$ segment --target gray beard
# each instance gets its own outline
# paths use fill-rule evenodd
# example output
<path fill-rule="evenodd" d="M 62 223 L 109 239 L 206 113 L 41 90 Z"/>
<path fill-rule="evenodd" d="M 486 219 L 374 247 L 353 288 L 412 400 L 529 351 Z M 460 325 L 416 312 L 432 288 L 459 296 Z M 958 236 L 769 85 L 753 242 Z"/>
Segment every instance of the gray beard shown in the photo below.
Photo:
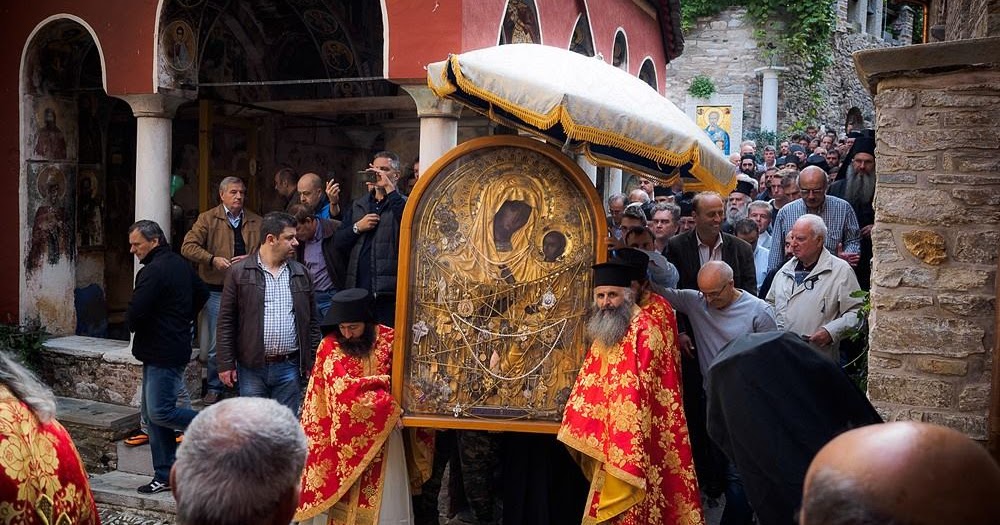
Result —
<path fill-rule="evenodd" d="M 737 210 L 728 209 L 726 212 L 726 222 L 734 226 L 736 222 L 737 222 L 748 217 L 748 208 L 742 209 L 735 209 Z"/>
<path fill-rule="evenodd" d="M 852 165 L 848 171 L 845 182 L 844 195 L 844 200 L 848 201 L 854 208 L 869 205 L 873 202 L 876 182 L 874 176 L 870 174 L 862 175 L 857 175 Z"/>
<path fill-rule="evenodd" d="M 620 307 L 601 310 L 596 309 L 586 324 L 586 334 L 590 339 L 607 347 L 616 345 L 623 339 L 631 324 L 631 309 L 634 303 L 630 300 L 626 299 Z"/>

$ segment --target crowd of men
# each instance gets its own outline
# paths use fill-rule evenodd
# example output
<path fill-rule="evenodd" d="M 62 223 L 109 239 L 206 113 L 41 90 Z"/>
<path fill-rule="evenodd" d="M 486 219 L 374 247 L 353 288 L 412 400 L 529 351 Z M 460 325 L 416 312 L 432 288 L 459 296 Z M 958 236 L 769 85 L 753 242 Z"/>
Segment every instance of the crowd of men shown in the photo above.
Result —
<path fill-rule="evenodd" d="M 553 477 L 530 502 L 499 501 L 488 483 L 497 467 L 494 438 L 479 432 L 440 433 L 400 432 L 401 408 L 389 390 L 401 218 L 405 204 L 399 158 L 390 152 L 377 152 L 367 170 L 369 192 L 341 208 L 339 183 L 280 169 L 274 176 L 275 190 L 287 200 L 283 209 L 260 216 L 245 208 L 246 184 L 231 176 L 219 183 L 220 205 L 201 214 L 175 254 L 156 222 L 138 221 L 128 231 L 132 251 L 143 265 L 128 312 L 129 329 L 135 332 L 134 355 L 143 363 L 142 410 L 154 463 L 154 478 L 138 492 L 175 491 L 180 523 L 305 522 L 438 523 L 437 500 L 444 465 L 451 461 L 451 498 L 465 497 L 471 522 L 499 523 L 518 508 L 518 523 L 703 523 L 702 503 L 726 494 L 722 524 L 748 524 L 778 515 L 774 523 L 795 523 L 792 511 L 761 496 L 760 476 L 738 455 L 740 435 L 720 434 L 717 361 L 735 362 L 731 344 L 754 334 L 789 334 L 809 355 L 835 371 L 853 355 L 840 344 L 858 324 L 862 300 L 855 291 L 868 289 L 875 173 L 874 138 L 863 134 L 842 140 L 826 135 L 764 148 L 759 158 L 753 143 L 744 143 L 734 162 L 739 182 L 731 194 L 688 193 L 643 179 L 634 191 L 608 198 L 608 262 L 593 266 L 594 299 L 585 329 L 591 345 L 568 400 L 557 439 L 577 464 L 576 481 Z M 818 499 L 803 508 L 802 523 L 842 523 L 825 518 L 853 472 L 831 453 L 804 478 L 808 461 L 835 433 L 831 432 L 807 454 L 796 482 Z M 200 328 L 214 335 L 207 356 L 208 384 L 202 404 L 212 407 L 199 416 L 180 400 L 191 347 L 191 325 L 202 311 Z M 209 487 L 259 482 L 251 504 L 232 515 L 224 510 L 249 499 L 208 500 Z M 876 422 L 877 416 L 865 401 L 845 422 Z M 559 508 L 571 499 L 573 511 L 526 512 L 527 505 Z M 872 495 L 872 510 L 895 515 Z M 544 457 L 528 470 L 554 464 L 556 457 Z M 175 431 L 189 430 L 178 454 Z M 879 430 L 854 439 L 878 439 Z M 917 427 L 913 434 L 938 432 Z M 218 478 L 228 468 L 233 478 Z"/>

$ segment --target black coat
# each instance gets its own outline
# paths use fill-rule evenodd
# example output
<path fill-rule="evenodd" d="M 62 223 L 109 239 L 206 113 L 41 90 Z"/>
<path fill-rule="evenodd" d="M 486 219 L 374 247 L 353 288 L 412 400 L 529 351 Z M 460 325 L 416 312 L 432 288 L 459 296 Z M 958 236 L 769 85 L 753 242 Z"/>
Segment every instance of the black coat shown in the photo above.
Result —
<path fill-rule="evenodd" d="M 698 251 L 698 241 L 694 228 L 671 238 L 668 242 L 669 261 L 675 265 L 679 273 L 680 278 L 677 289 L 697 289 L 697 275 L 701 267 Z M 757 290 L 753 251 L 752 247 L 744 241 L 726 233 L 722 233 L 722 261 L 726 262 L 733 270 L 735 286 L 757 296 Z"/>
<path fill-rule="evenodd" d="M 137 273 L 134 291 L 126 313 L 126 322 L 129 330 L 135 333 L 132 349 L 134 357 L 145 364 L 168 367 L 186 366 L 191 359 L 192 349 L 192 323 L 210 295 L 207 287 L 184 258 L 172 251 L 168 245 L 161 245 L 153 249 L 141 262 L 145 266 Z"/>
<path fill-rule="evenodd" d="M 805 474 L 812 459 L 825 444 L 841 433 L 856 427 L 883 422 L 864 395 L 838 365 L 794 334 L 782 332 L 768 332 L 740 337 L 724 347 L 708 372 L 708 433 L 735 465 L 742 478 L 748 499 L 762 525 L 791 525 L 796 523 L 795 514 L 800 505 Z"/>

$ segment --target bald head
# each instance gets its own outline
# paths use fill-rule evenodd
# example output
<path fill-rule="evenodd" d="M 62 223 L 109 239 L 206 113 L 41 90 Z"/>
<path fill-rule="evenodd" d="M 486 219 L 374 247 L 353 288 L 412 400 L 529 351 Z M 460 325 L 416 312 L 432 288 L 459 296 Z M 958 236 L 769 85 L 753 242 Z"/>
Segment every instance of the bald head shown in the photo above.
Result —
<path fill-rule="evenodd" d="M 800 524 L 805 525 L 827 525 L 857 523 L 902 523 L 916 525 L 944 524 L 983 525 L 1000 523 L 1000 469 L 984 449 L 961 433 L 944 427 L 914 422 L 897 422 L 859 428 L 840 435 L 822 448 L 812 462 L 806 476 Z"/>
<path fill-rule="evenodd" d="M 300 195 L 300 202 L 308 207 L 314 213 L 318 212 L 317 208 L 324 194 L 324 185 L 320 176 L 314 173 L 306 173 L 299 178 L 297 185 L 297 189 Z"/>
<path fill-rule="evenodd" d="M 733 270 L 728 264 L 722 261 L 708 261 L 700 270 L 697 276 L 697 285 L 708 304 L 716 309 L 722 309 L 728 306 L 737 299 L 740 293 L 734 286 Z"/>

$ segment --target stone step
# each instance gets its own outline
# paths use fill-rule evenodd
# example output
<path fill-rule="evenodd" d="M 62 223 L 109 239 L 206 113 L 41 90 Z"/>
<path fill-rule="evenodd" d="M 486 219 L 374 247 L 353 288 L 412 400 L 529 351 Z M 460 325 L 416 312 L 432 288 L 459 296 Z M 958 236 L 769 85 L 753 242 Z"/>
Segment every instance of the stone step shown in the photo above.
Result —
<path fill-rule="evenodd" d="M 116 443 L 118 460 L 117 465 L 117 471 L 133 474 L 136 474 L 152 478 L 153 474 L 153 469 L 150 448 L 148 444 L 134 447 L 126 446 L 122 440 Z"/>
<path fill-rule="evenodd" d="M 57 419 L 69 432 L 88 472 L 101 473 L 116 470 L 118 461 L 118 448 L 115 444 L 139 427 L 139 411 L 132 407 L 101 402 L 64 397 L 57 397 Z"/>
<path fill-rule="evenodd" d="M 53 390 L 56 395 L 138 407 L 142 374 L 142 364 L 131 355 L 130 342 L 124 341 L 78 336 L 68 336 L 49 339 L 44 343 L 40 376 Z M 200 398 L 202 367 L 197 359 L 199 349 L 192 349 L 191 360 L 185 372 L 185 382 L 193 398 Z"/>
<path fill-rule="evenodd" d="M 99 504 L 140 511 L 176 514 L 176 504 L 171 493 L 167 491 L 151 495 L 141 494 L 136 491 L 138 487 L 151 481 L 151 476 L 114 471 L 96 475 L 90 477 L 91 488 L 95 501 Z"/>

